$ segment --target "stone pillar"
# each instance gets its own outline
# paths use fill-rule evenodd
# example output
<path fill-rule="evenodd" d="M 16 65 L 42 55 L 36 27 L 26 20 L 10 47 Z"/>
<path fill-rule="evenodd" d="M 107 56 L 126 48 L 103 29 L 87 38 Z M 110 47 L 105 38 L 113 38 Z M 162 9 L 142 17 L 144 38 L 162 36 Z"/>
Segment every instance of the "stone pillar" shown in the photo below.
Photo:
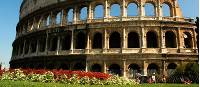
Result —
<path fill-rule="evenodd" d="M 163 53 L 167 53 L 165 42 L 165 34 L 162 28 L 163 27 L 159 27 L 161 28 L 160 32 L 161 34 L 160 38 L 161 42 L 161 52 Z"/>
<path fill-rule="evenodd" d="M 25 53 L 25 49 L 26 45 L 26 41 L 25 39 L 23 47 L 23 52 L 22 54 L 24 57 Z"/>
<path fill-rule="evenodd" d="M 178 46 L 177 44 L 179 51 L 182 47 L 183 49 L 183 44 L 181 31 L 180 30 L 181 28 L 180 27 L 176 30 L 178 30 L 177 34 L 178 33 L 177 37 L 178 35 Z"/>
<path fill-rule="evenodd" d="M 93 19 L 93 9 L 91 4 L 89 4 L 88 13 L 88 20 Z"/>
<path fill-rule="evenodd" d="M 161 20 L 162 20 L 163 13 L 162 12 L 162 5 L 160 1 L 161 0 L 158 0 L 158 7 L 157 5 L 158 13 L 157 11 L 158 15 L 158 19 Z"/>
<path fill-rule="evenodd" d="M 127 17 L 127 9 L 126 2 L 127 1 L 123 0 L 121 12 L 122 13 L 122 17 Z"/>
<path fill-rule="evenodd" d="M 107 65 L 105 61 L 103 61 L 103 65 L 104 71 L 102 72 L 107 73 Z"/>
<path fill-rule="evenodd" d="M 71 40 L 71 44 L 70 51 L 71 49 L 71 54 L 73 54 L 74 44 L 74 29 L 72 29 Z"/>
<path fill-rule="evenodd" d="M 105 4 L 104 9 L 105 13 L 104 11 L 104 16 L 105 18 L 109 18 L 110 14 L 110 9 L 109 11 L 110 7 L 108 4 L 108 0 L 105 0 Z"/>
<path fill-rule="evenodd" d="M 58 35 L 57 45 L 56 54 L 59 55 L 60 47 L 60 41 L 61 37 L 59 36 Z"/>
<path fill-rule="evenodd" d="M 143 61 L 143 75 L 146 76 L 147 76 L 148 72 L 147 74 L 148 63 L 145 61 Z"/>
<path fill-rule="evenodd" d="M 89 53 L 90 51 L 90 35 L 91 34 L 87 33 L 87 42 L 86 49 L 86 53 Z"/>
<path fill-rule="evenodd" d="M 127 39 L 126 30 L 127 29 L 123 28 L 123 32 L 122 45 L 122 52 L 123 54 L 123 49 L 126 49 L 127 47 Z"/>
<path fill-rule="evenodd" d="M 66 24 L 66 20 L 67 22 L 66 17 L 67 19 L 67 14 L 66 10 L 62 10 L 62 11 L 61 24 L 61 26 L 65 26 Z"/>
<path fill-rule="evenodd" d="M 197 49 L 197 42 L 196 44 L 197 40 L 196 35 L 197 37 L 197 35 L 195 31 L 195 28 L 193 28 L 193 37 L 192 35 L 193 39 L 192 38 L 193 45 L 193 49 L 197 52 L 198 52 Z"/>
<path fill-rule="evenodd" d="M 141 18 L 142 20 L 145 15 L 144 4 L 143 0 L 140 1 L 139 10 L 139 14 Z"/>
<path fill-rule="evenodd" d="M 88 72 L 88 66 L 89 68 L 88 60 L 86 60 L 86 66 L 85 71 Z"/>
<path fill-rule="evenodd" d="M 48 40 L 49 36 L 48 35 L 48 31 L 45 33 L 47 34 L 46 39 L 45 52 L 46 53 L 48 54 Z"/>
<path fill-rule="evenodd" d="M 108 30 L 104 29 L 104 43 L 103 52 L 106 53 L 108 48 L 110 47 L 108 47 L 109 45 L 108 41 L 109 43 L 108 38 L 107 31 Z"/>
<path fill-rule="evenodd" d="M 50 21 L 51 19 L 50 26 L 53 27 L 56 25 L 56 17 L 53 12 L 51 12 Z"/>
<path fill-rule="evenodd" d="M 141 40 L 141 44 L 142 52 L 143 54 L 143 49 L 147 48 L 147 47 L 146 43 L 147 45 L 146 38 L 146 34 L 144 28 L 145 27 L 141 27 L 141 37 L 142 35 Z"/>
<path fill-rule="evenodd" d="M 38 56 L 39 50 L 39 40 L 37 40 L 37 41 L 36 45 L 37 43 L 36 49 L 36 53 Z"/>
<path fill-rule="evenodd" d="M 163 61 L 163 66 L 162 70 L 163 68 L 162 75 L 164 75 L 166 76 L 167 74 L 166 65 L 166 61 Z"/>
<path fill-rule="evenodd" d="M 75 6 L 73 12 L 73 22 L 75 25 L 77 20 L 77 16 L 78 12 L 77 14 L 78 7 L 76 6 Z"/>
<path fill-rule="evenodd" d="M 126 59 L 123 59 L 123 77 L 127 78 L 125 77 L 127 77 L 126 72 L 127 74 L 126 70 L 127 71 L 126 63 Z"/>

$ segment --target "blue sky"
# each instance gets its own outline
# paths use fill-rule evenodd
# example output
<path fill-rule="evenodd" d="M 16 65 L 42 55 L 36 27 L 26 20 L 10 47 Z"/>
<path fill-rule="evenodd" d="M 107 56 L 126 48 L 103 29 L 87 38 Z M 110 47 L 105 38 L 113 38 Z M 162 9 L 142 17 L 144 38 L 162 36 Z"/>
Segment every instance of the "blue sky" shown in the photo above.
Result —
<path fill-rule="evenodd" d="M 4 66 L 8 67 L 9 66 L 9 62 L 11 57 L 12 49 L 12 42 L 14 41 L 16 33 L 16 24 L 18 23 L 19 15 L 19 8 L 22 1 L 23 0 L 1 0 L 0 7 L 0 62 L 2 62 Z M 179 4 L 183 12 L 183 14 L 185 17 L 189 17 L 194 18 L 197 16 L 199 16 L 199 0 L 179 0 Z"/>

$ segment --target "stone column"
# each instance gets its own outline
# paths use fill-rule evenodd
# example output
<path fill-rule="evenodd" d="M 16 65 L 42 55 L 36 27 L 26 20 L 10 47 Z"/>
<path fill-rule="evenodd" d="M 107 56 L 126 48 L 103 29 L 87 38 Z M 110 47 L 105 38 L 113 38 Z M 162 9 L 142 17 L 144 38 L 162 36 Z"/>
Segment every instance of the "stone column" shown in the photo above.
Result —
<path fill-rule="evenodd" d="M 89 4 L 88 13 L 88 20 L 93 19 L 93 9 L 91 4 Z"/>
<path fill-rule="evenodd" d="M 146 33 L 143 26 L 142 28 L 141 26 L 141 37 L 142 35 L 141 40 L 141 42 L 142 46 L 141 44 L 142 52 L 143 54 L 143 49 L 147 48 L 146 43 L 147 45 L 146 38 Z"/>
<path fill-rule="evenodd" d="M 179 51 L 182 47 L 183 48 L 182 38 L 181 40 L 182 36 L 180 29 L 182 29 L 180 27 L 176 30 L 178 30 L 177 34 L 178 33 L 177 37 L 178 35 L 178 46 L 177 44 Z"/>
<path fill-rule="evenodd" d="M 59 36 L 58 35 L 57 45 L 56 54 L 59 55 L 60 47 L 60 41 L 61 37 Z"/>
<path fill-rule="evenodd" d="M 162 67 L 163 70 L 162 75 L 165 75 L 166 77 L 167 73 L 166 66 L 166 61 L 163 61 L 163 69 Z"/>
<path fill-rule="evenodd" d="M 22 54 L 24 57 L 25 53 L 25 49 L 26 45 L 26 41 L 25 39 L 23 47 L 23 52 Z"/>
<path fill-rule="evenodd" d="M 87 44 L 86 49 L 86 53 L 89 53 L 90 49 L 90 35 L 91 34 L 87 33 Z"/>
<path fill-rule="evenodd" d="M 104 73 L 107 73 L 107 65 L 105 61 L 106 60 L 103 61 Z"/>
<path fill-rule="evenodd" d="M 77 18 L 77 12 L 78 8 L 79 7 L 75 6 L 73 12 L 73 23 L 76 24 Z"/>
<path fill-rule="evenodd" d="M 122 13 L 122 17 L 127 17 L 127 9 L 126 2 L 127 1 L 123 0 L 121 12 Z"/>
<path fill-rule="evenodd" d="M 160 38 L 161 42 L 161 52 L 163 53 L 167 53 L 165 42 L 165 34 L 162 28 L 163 27 L 159 27 L 161 28 L 160 32 L 161 34 Z"/>
<path fill-rule="evenodd" d="M 143 61 L 143 75 L 146 76 L 147 76 L 148 72 L 147 74 L 148 63 L 145 61 Z"/>
<path fill-rule="evenodd" d="M 162 5 L 160 1 L 161 0 L 158 0 L 158 7 L 157 5 L 158 13 L 158 19 L 161 20 L 162 20 L 162 15 L 163 17 L 162 10 Z"/>
<path fill-rule="evenodd" d="M 127 29 L 123 28 L 123 37 L 121 43 L 122 41 L 122 52 L 123 54 L 123 49 L 126 49 L 127 47 L 127 39 L 126 30 Z"/>
<path fill-rule="evenodd" d="M 127 72 L 126 63 L 126 59 L 123 59 L 123 77 L 127 78 L 125 77 L 127 77 L 126 72 L 127 74 L 126 70 Z"/>
<path fill-rule="evenodd" d="M 48 40 L 49 36 L 48 35 L 48 31 L 45 33 L 47 34 L 46 38 L 46 42 L 45 45 L 46 43 L 45 48 L 45 53 L 49 54 L 48 53 Z"/>
<path fill-rule="evenodd" d="M 71 40 L 71 44 L 70 51 L 71 49 L 71 54 L 73 54 L 74 44 L 74 29 L 72 29 Z"/>
<path fill-rule="evenodd" d="M 193 44 L 193 48 L 196 52 L 197 50 L 197 42 L 196 44 L 197 40 L 196 35 L 197 37 L 197 35 L 195 31 L 195 28 L 193 28 L 193 37 L 192 35 L 193 39 L 192 40 Z"/>
<path fill-rule="evenodd" d="M 39 50 L 39 40 L 37 40 L 37 41 L 36 45 L 37 43 L 36 49 L 36 53 L 38 56 Z"/>
<path fill-rule="evenodd" d="M 108 41 L 109 43 L 108 38 L 107 31 L 108 30 L 104 29 L 104 43 L 103 52 L 106 53 L 108 48 L 110 47 L 108 47 L 109 45 Z"/>
<path fill-rule="evenodd" d="M 139 14 L 141 18 L 140 17 L 141 21 L 145 15 L 144 4 L 143 0 L 140 0 L 139 10 Z"/>
<path fill-rule="evenodd" d="M 53 12 L 51 12 L 50 21 L 51 19 L 50 26 L 53 27 L 56 25 L 56 18 Z"/>
<path fill-rule="evenodd" d="M 88 60 L 86 60 L 86 66 L 85 71 L 88 72 L 88 66 L 89 68 Z"/>
<path fill-rule="evenodd" d="M 104 11 L 104 16 L 105 18 L 109 18 L 110 14 L 109 10 L 110 12 L 109 8 L 110 10 L 110 6 L 108 4 L 108 0 L 105 0 L 105 4 L 104 9 L 105 13 Z"/>
<path fill-rule="evenodd" d="M 62 19 L 61 24 L 61 26 L 65 26 L 66 24 L 66 20 L 67 22 L 66 17 L 67 19 L 67 14 L 66 10 L 62 10 L 62 14 L 61 21 Z"/>

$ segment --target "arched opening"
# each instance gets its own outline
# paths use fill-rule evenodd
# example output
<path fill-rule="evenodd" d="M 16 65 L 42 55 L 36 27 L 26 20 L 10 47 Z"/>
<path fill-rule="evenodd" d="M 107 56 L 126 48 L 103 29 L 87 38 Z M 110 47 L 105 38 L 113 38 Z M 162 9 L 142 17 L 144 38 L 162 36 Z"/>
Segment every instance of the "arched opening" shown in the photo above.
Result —
<path fill-rule="evenodd" d="M 28 54 L 29 52 L 29 47 L 30 43 L 31 42 L 27 41 L 25 43 L 25 54 Z"/>
<path fill-rule="evenodd" d="M 148 65 L 147 71 L 148 75 L 159 74 L 159 67 L 154 63 L 152 63 Z"/>
<path fill-rule="evenodd" d="M 110 12 L 110 16 L 117 17 L 119 17 L 121 15 L 121 11 L 120 6 L 119 4 L 112 4 L 111 7 Z"/>
<path fill-rule="evenodd" d="M 94 36 L 92 46 L 93 49 L 101 49 L 102 47 L 102 34 L 100 33 L 96 33 Z"/>
<path fill-rule="evenodd" d="M 168 4 L 165 3 L 162 5 L 162 9 L 163 17 L 170 17 L 171 15 L 170 8 Z"/>
<path fill-rule="evenodd" d="M 32 41 L 31 44 L 31 53 L 35 53 L 37 48 L 36 49 L 37 45 L 37 41 Z"/>
<path fill-rule="evenodd" d="M 59 68 L 60 69 L 67 70 L 71 69 L 70 68 L 69 64 L 63 63 L 62 63 Z"/>
<path fill-rule="evenodd" d="M 109 48 L 121 48 L 121 41 L 120 34 L 118 32 L 114 32 L 110 35 L 109 44 Z"/>
<path fill-rule="evenodd" d="M 118 75 L 121 76 L 122 75 L 122 71 L 119 65 L 117 64 L 113 64 L 109 66 L 109 73 L 114 75 Z"/>
<path fill-rule="evenodd" d="M 73 70 L 79 70 L 84 71 L 85 69 L 85 65 L 81 63 L 76 63 L 73 68 Z"/>
<path fill-rule="evenodd" d="M 127 9 L 127 15 L 130 16 L 138 16 L 138 7 L 136 3 L 129 3 Z"/>
<path fill-rule="evenodd" d="M 80 14 L 80 20 L 87 20 L 88 12 L 87 11 L 87 7 L 83 7 L 82 9 L 81 7 Z"/>
<path fill-rule="evenodd" d="M 86 45 L 86 34 L 82 32 L 79 32 L 76 37 L 76 47 L 74 48 L 79 49 L 85 49 Z"/>
<path fill-rule="evenodd" d="M 57 37 L 52 37 L 52 40 L 51 38 L 49 45 L 50 43 L 49 47 L 49 51 L 56 51 L 57 49 L 57 41 L 58 41 Z"/>
<path fill-rule="evenodd" d="M 129 77 L 132 78 L 136 78 L 137 73 L 141 73 L 139 72 L 141 71 L 139 65 L 135 64 L 130 64 L 128 68 L 129 70 Z"/>
<path fill-rule="evenodd" d="M 95 65 L 92 65 L 91 70 L 93 72 L 101 72 L 102 68 L 101 65 L 97 64 L 93 64 Z"/>
<path fill-rule="evenodd" d="M 187 48 L 192 48 L 192 37 L 190 33 L 188 32 L 184 32 L 184 47 Z"/>
<path fill-rule="evenodd" d="M 176 34 L 175 36 L 174 32 L 170 31 L 167 31 L 165 34 L 165 40 L 166 48 L 176 48 L 177 47 L 176 40 Z"/>
<path fill-rule="evenodd" d="M 56 16 L 56 24 L 61 24 L 61 20 L 62 14 L 61 12 L 58 12 Z"/>
<path fill-rule="evenodd" d="M 157 33 L 152 31 L 149 31 L 146 36 L 147 40 L 147 48 L 158 48 L 158 40 Z"/>
<path fill-rule="evenodd" d="M 128 35 L 128 48 L 140 48 L 139 37 L 138 33 L 134 32 L 130 32 Z"/>
<path fill-rule="evenodd" d="M 51 23 L 50 14 L 48 17 L 47 15 L 46 22 L 46 26 L 49 26 Z"/>
<path fill-rule="evenodd" d="M 168 71 L 167 74 L 168 72 L 168 76 L 172 75 L 175 71 L 175 70 L 177 67 L 178 66 L 174 63 L 170 63 L 167 67 Z"/>
<path fill-rule="evenodd" d="M 155 8 L 153 4 L 151 3 L 146 3 L 144 7 L 145 9 L 145 16 L 155 16 Z"/>
<path fill-rule="evenodd" d="M 71 36 L 72 35 L 68 34 L 66 36 L 62 38 L 62 50 L 70 50 L 71 46 Z"/>
<path fill-rule="evenodd" d="M 73 9 L 69 9 L 67 15 L 67 21 L 68 23 L 72 23 L 73 21 L 73 17 L 74 13 L 73 15 Z"/>
<path fill-rule="evenodd" d="M 39 41 L 39 50 L 40 52 L 44 52 L 45 51 L 46 43 L 46 38 L 41 38 Z"/>
<path fill-rule="evenodd" d="M 104 17 L 104 9 L 103 5 L 97 5 L 94 10 L 94 18 L 96 19 L 100 19 Z"/>

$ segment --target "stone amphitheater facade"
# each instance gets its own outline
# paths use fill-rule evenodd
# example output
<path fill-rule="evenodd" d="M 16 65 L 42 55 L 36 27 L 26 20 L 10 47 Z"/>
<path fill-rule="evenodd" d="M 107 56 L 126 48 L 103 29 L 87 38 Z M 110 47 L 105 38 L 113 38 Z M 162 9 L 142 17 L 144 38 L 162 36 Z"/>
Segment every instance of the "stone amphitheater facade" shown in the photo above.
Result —
<path fill-rule="evenodd" d="M 13 44 L 13 52 L 10 64 L 10 68 L 16 68 L 55 69 L 80 70 L 100 72 L 116 74 L 126 77 L 134 77 L 137 72 L 141 73 L 143 75 L 150 75 L 153 73 L 160 75 L 169 75 L 179 66 L 189 63 L 198 62 L 198 51 L 196 41 L 195 24 L 193 19 L 189 19 L 183 18 L 183 16 L 177 0 L 25 0 L 21 3 L 19 22 L 16 28 L 16 38 Z M 135 4 L 138 13 L 134 16 L 128 16 L 128 8 L 131 3 Z M 153 8 L 154 16 L 146 16 L 145 6 L 147 3 L 153 5 L 154 9 Z M 120 12 L 120 16 L 112 16 L 112 5 L 119 5 Z M 95 18 L 96 13 L 95 10 L 97 6 L 102 6 L 103 12 L 102 11 L 103 17 Z M 169 5 L 170 16 L 163 16 L 163 4 Z M 86 7 L 86 19 L 81 18 L 83 14 L 81 13 Z"/>

